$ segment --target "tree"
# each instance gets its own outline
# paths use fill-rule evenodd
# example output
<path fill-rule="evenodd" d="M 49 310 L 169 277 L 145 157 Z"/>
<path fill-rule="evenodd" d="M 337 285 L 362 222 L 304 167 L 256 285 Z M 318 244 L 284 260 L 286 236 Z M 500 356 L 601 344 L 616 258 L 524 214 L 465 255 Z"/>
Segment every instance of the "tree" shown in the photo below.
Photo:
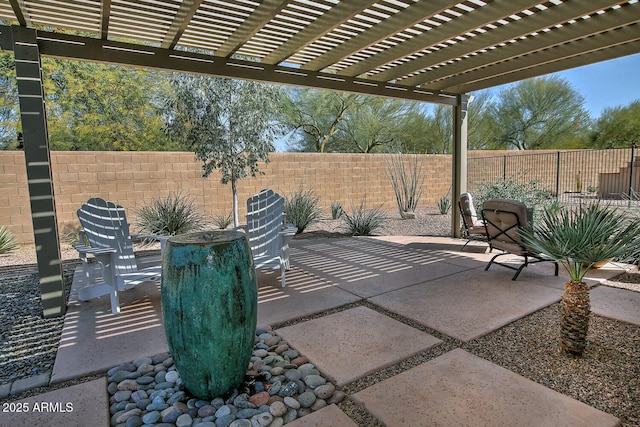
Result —
<path fill-rule="evenodd" d="M 203 161 L 203 176 L 207 177 L 215 170 L 220 170 L 222 184 L 231 183 L 233 198 L 234 226 L 238 225 L 237 181 L 250 175 L 254 178 L 259 172 L 259 161 L 268 162 L 268 153 L 274 150 L 273 141 L 277 133 L 278 127 L 274 121 L 278 111 L 278 90 L 273 86 L 257 82 L 245 81 L 175 73 L 171 80 L 174 95 L 167 102 L 167 132 L 173 140 L 183 144 L 194 151 L 197 159 Z"/>
<path fill-rule="evenodd" d="M 171 145 L 163 132 L 164 122 L 158 100 L 166 95 L 168 87 L 166 74 L 143 69 L 77 61 L 46 59 L 43 64 L 48 105 L 48 125 L 52 149 L 63 150 L 103 150 L 126 151 L 154 150 L 158 151 L 179 149 L 177 145 Z"/>
<path fill-rule="evenodd" d="M 584 130 L 590 118 L 583 106 L 584 100 L 570 85 L 567 81 L 557 77 L 540 77 L 522 81 L 510 86 L 500 92 L 498 101 L 494 104 L 491 112 L 497 128 L 497 142 L 502 148 L 525 150 L 558 147 L 565 140 L 573 137 Z"/>
<path fill-rule="evenodd" d="M 345 119 L 348 109 L 352 107 L 357 100 L 357 96 L 353 94 L 345 94 L 338 92 L 308 89 L 296 89 L 288 91 L 281 99 L 282 107 L 282 123 L 291 130 L 292 134 L 299 136 L 298 140 L 289 146 L 299 151 L 322 152 L 338 151 L 338 133 L 341 129 L 341 124 Z"/>
<path fill-rule="evenodd" d="M 634 101 L 625 107 L 621 106 L 605 109 L 600 117 L 595 123 L 595 128 L 591 137 L 591 140 L 593 148 L 617 148 L 628 147 L 633 143 L 637 144 L 640 143 L 640 99 Z"/>
<path fill-rule="evenodd" d="M 372 96 L 358 96 L 357 99 L 347 111 L 342 126 L 342 130 L 338 135 L 340 151 L 365 153 L 378 152 L 384 152 L 388 146 L 403 146 L 410 142 L 411 128 L 408 124 L 413 122 L 409 120 L 413 115 L 419 114 L 418 109 L 419 103 Z"/>
<path fill-rule="evenodd" d="M 20 119 L 19 112 L 14 60 L 11 54 L 2 53 L 0 56 L 0 149 L 4 150 L 17 148 L 16 142 L 19 129 L 19 123 Z"/>

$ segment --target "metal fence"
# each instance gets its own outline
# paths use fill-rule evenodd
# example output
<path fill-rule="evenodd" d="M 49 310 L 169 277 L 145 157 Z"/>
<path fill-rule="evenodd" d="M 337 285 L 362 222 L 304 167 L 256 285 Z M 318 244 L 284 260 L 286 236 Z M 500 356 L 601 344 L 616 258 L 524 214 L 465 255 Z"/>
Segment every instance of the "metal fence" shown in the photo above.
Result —
<path fill-rule="evenodd" d="M 603 199 L 621 199 L 638 200 L 640 196 L 640 151 L 633 145 L 631 148 L 548 152 L 537 154 L 513 154 L 490 157 L 476 157 L 468 159 L 468 187 L 470 192 L 476 192 L 482 184 L 509 179 L 519 183 L 535 181 L 538 188 L 546 190 L 558 197 L 568 193 L 590 195 Z"/>

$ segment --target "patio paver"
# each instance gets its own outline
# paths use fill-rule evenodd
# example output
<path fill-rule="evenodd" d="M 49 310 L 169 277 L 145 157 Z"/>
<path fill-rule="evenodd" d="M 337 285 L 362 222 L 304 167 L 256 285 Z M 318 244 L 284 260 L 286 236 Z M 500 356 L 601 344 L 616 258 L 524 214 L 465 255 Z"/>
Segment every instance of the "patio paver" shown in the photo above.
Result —
<path fill-rule="evenodd" d="M 504 271 L 499 272 L 470 270 L 447 277 L 434 280 L 371 298 L 371 302 L 391 311 L 414 320 L 428 327 L 460 340 L 467 341 L 477 338 L 560 300 L 562 291 L 549 286 L 537 285 L 535 279 L 523 274 L 516 282 L 504 277 Z"/>
<path fill-rule="evenodd" d="M 391 365 L 438 344 L 441 340 L 381 314 L 368 308 L 361 306 L 280 329 L 275 330 L 292 347 L 312 361 L 320 371 L 339 386 L 347 384 L 370 373 Z"/>
<path fill-rule="evenodd" d="M 460 349 L 455 349 L 439 357 L 365 389 L 353 395 L 353 399 L 363 405 L 375 416 L 388 426 L 418 426 L 423 425 L 446 426 L 557 426 L 603 427 L 618 425 L 619 419 L 552 390 Z"/>
<path fill-rule="evenodd" d="M 357 424 L 354 422 L 334 404 L 328 406 L 294 421 L 288 424 L 289 427 L 357 427 Z"/>
<path fill-rule="evenodd" d="M 640 326 L 640 292 L 603 286 L 599 286 L 590 290 L 591 306 L 593 313 L 604 317 L 611 318 Z"/>
<path fill-rule="evenodd" d="M 121 313 L 114 315 L 111 311 L 109 297 L 105 296 L 84 302 L 74 301 L 77 289 L 72 289 L 59 347 L 54 365 L 51 382 L 56 383 L 86 375 L 105 371 L 119 364 L 129 362 L 141 357 L 156 355 L 168 351 L 161 311 L 159 283 L 149 282 L 120 293 Z"/>
<path fill-rule="evenodd" d="M 2 412 L 0 424 L 4 426 L 63 426 L 68 427 L 109 426 L 108 396 L 106 392 L 107 382 L 107 377 L 87 382 L 12 402 L 14 408 L 21 407 L 25 412 L 12 411 Z"/>

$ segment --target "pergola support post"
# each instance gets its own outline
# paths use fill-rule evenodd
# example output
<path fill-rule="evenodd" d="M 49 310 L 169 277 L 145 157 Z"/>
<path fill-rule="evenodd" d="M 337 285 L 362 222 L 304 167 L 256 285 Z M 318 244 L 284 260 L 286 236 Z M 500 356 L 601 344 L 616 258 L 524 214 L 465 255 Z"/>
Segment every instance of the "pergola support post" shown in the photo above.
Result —
<path fill-rule="evenodd" d="M 457 102 L 453 109 L 453 143 L 452 166 L 452 222 L 451 236 L 456 237 L 461 237 L 461 229 L 460 224 L 461 218 L 459 204 L 460 194 L 466 192 L 467 188 L 467 135 L 468 117 L 467 112 L 469 100 L 469 96 L 465 94 L 458 95 Z"/>
<path fill-rule="evenodd" d="M 66 310 L 66 298 L 62 270 L 51 166 L 40 54 L 36 37 L 36 30 L 24 27 L 12 26 L 12 33 L 19 101 L 24 143 L 24 150 L 32 219 L 41 292 L 41 299 L 44 318 L 64 315 Z"/>

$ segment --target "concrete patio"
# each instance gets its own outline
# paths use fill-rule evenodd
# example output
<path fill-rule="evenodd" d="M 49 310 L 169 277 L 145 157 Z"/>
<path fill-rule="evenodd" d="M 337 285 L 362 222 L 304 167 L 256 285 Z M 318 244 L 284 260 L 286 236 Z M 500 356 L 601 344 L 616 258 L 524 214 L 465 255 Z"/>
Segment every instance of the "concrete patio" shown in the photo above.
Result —
<path fill-rule="evenodd" d="M 463 241 L 445 238 L 421 237 L 388 237 L 294 240 L 292 244 L 292 268 L 287 274 L 287 288 L 281 288 L 277 272 L 259 271 L 258 325 L 271 325 L 281 337 L 313 363 L 334 384 L 341 387 L 441 344 L 445 336 L 464 344 L 559 301 L 566 276 L 555 277 L 550 262 L 528 266 L 516 281 L 511 280 L 512 272 L 499 266 L 483 271 L 492 254 L 482 252 L 484 245 L 472 243 L 461 253 Z M 358 391 L 348 397 L 387 426 L 454 425 L 535 425 L 616 426 L 620 421 L 615 417 L 541 385 L 457 347 L 426 362 Z M 121 315 L 111 315 L 108 297 L 80 303 L 72 292 L 58 353 L 51 377 L 52 384 L 103 372 L 119 364 L 168 351 L 161 315 L 159 284 L 149 283 L 121 294 Z M 73 412 L 33 414 L 2 414 L 7 425 L 110 425 L 105 377 L 23 400 L 27 402 L 73 402 Z M 640 293 L 600 286 L 592 292 L 593 313 L 639 325 Z M 287 425 L 296 426 L 354 426 L 358 424 L 333 404 Z M 611 264 L 587 276 L 591 285 L 621 273 L 621 267 Z M 425 326 L 416 329 L 410 322 Z"/>

